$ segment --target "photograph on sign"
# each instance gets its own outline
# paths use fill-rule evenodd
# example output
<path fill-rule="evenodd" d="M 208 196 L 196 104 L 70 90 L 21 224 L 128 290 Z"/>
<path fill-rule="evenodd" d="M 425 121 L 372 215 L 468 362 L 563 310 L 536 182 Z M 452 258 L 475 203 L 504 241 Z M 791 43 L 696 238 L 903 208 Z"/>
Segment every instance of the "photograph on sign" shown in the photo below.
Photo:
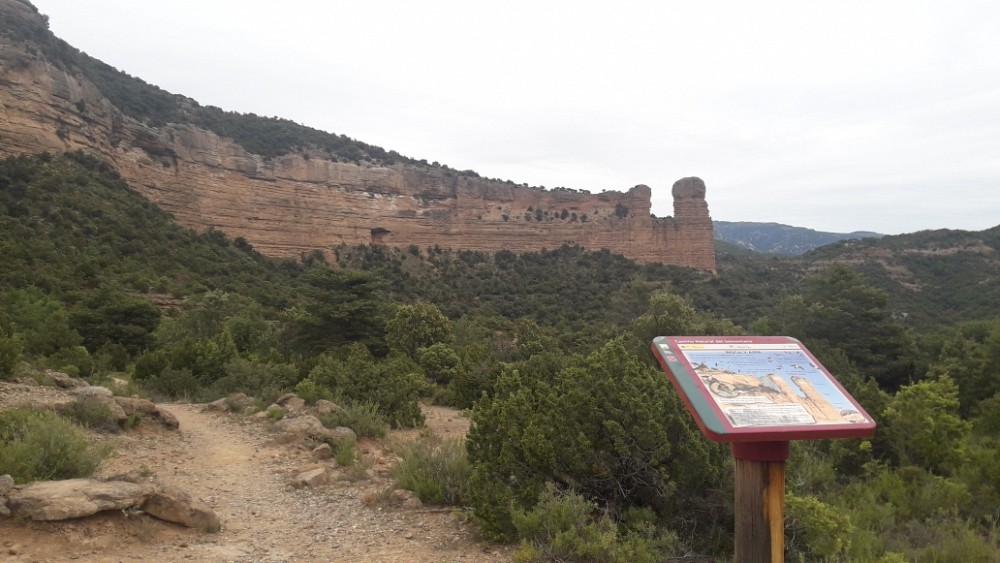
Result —
<path fill-rule="evenodd" d="M 734 427 L 852 424 L 869 422 L 865 415 L 859 412 L 839 387 L 795 344 L 678 344 L 676 349 L 687 361 L 709 392 L 710 397 Z"/>

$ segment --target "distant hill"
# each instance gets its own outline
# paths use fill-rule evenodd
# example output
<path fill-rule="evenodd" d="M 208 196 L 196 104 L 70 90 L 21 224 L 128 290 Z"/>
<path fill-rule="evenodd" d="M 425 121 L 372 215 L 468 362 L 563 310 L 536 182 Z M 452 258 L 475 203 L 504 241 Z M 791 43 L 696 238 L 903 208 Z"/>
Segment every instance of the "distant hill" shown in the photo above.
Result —
<path fill-rule="evenodd" d="M 713 221 L 715 239 L 738 246 L 747 250 L 784 255 L 800 255 L 819 247 L 843 240 L 869 238 L 879 238 L 885 235 L 873 232 L 859 231 L 848 233 L 832 233 L 774 223 L 741 222 Z"/>

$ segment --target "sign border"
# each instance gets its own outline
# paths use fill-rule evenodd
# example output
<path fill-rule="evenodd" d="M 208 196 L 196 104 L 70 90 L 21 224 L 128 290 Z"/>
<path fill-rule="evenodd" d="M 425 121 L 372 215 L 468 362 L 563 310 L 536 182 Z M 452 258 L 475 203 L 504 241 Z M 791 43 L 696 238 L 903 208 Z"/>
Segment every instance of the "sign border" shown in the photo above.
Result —
<path fill-rule="evenodd" d="M 710 336 L 660 336 L 653 339 L 651 346 L 654 355 L 703 433 L 710 439 L 717 442 L 759 442 L 804 439 L 853 438 L 871 437 L 874 433 L 876 425 L 873 419 L 798 339 L 785 336 L 752 336 L 742 337 Z M 707 387 L 679 348 L 679 344 L 793 344 L 811 360 L 816 367 L 844 396 L 867 422 L 813 425 L 734 426 L 724 414 Z"/>

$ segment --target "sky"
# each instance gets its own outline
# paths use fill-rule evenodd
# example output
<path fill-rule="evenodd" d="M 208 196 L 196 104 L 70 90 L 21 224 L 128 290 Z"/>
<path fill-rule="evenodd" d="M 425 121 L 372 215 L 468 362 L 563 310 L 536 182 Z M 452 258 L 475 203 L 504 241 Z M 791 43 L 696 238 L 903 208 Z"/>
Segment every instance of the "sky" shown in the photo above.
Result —
<path fill-rule="evenodd" d="M 1000 223 L 1000 1 L 934 1 L 645 1 L 293 0 L 31 0 L 59 37 L 92 56 L 159 87 L 226 110 L 278 117 L 483 176 L 536 186 L 625 191 L 640 183 L 652 187 L 652 213 L 672 216 L 671 184 L 685 176 L 699 176 L 706 182 L 709 211 L 715 220 L 774 222 L 832 232 L 872 231 L 893 234 L 940 228 L 982 230 Z"/>

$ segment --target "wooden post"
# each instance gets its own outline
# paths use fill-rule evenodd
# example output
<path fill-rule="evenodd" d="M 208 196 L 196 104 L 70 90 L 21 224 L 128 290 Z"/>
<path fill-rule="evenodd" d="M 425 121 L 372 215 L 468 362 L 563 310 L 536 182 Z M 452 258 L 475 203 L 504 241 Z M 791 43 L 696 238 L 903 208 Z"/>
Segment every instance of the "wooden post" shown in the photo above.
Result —
<path fill-rule="evenodd" d="M 783 513 L 785 489 L 785 464 L 789 451 L 789 442 L 755 442 L 751 443 L 733 443 L 732 448 L 735 460 L 735 563 L 784 563 Z"/>

